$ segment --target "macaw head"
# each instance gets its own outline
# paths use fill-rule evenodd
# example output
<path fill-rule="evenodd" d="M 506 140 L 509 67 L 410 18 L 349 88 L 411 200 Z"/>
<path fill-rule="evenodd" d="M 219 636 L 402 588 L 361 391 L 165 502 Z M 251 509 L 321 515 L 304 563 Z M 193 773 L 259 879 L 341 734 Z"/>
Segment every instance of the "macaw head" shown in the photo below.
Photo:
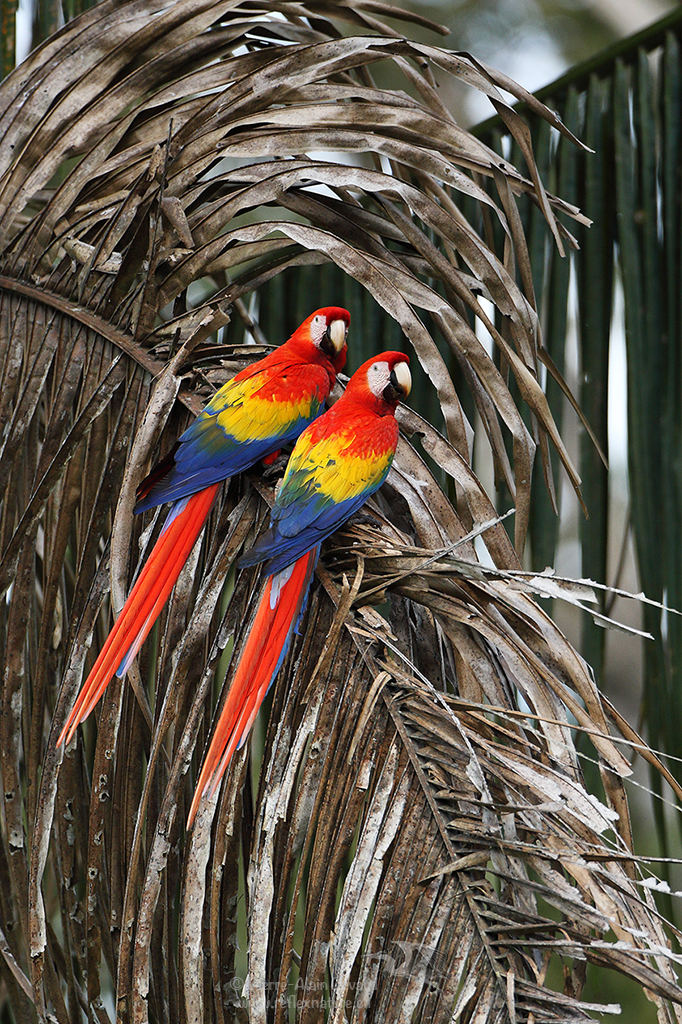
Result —
<path fill-rule="evenodd" d="M 409 356 L 400 352 L 390 351 L 381 353 L 365 362 L 352 376 L 346 389 L 346 395 L 371 404 L 379 412 L 383 414 L 392 413 L 400 402 L 410 394 L 412 381 L 409 366 Z"/>
<path fill-rule="evenodd" d="M 340 307 L 324 307 L 311 314 L 301 325 L 290 340 L 294 342 L 300 342 L 308 346 L 312 344 L 314 348 L 331 362 L 335 372 L 339 372 L 345 364 L 347 353 L 347 336 L 350 323 L 350 314 L 347 310 Z"/>

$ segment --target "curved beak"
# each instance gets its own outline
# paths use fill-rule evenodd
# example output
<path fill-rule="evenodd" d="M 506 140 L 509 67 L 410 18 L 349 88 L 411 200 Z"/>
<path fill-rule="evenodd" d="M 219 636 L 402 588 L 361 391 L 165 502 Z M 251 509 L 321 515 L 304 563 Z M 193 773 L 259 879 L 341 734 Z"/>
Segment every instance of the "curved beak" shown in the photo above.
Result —
<path fill-rule="evenodd" d="M 346 321 L 339 319 L 331 321 L 322 339 L 321 346 L 325 352 L 330 355 L 338 355 L 346 344 L 347 328 Z"/>
<path fill-rule="evenodd" d="M 399 401 L 407 397 L 410 393 L 412 385 L 412 380 L 410 371 L 407 362 L 398 362 L 393 368 L 390 373 L 390 382 L 383 392 L 384 399 L 390 402 Z"/>

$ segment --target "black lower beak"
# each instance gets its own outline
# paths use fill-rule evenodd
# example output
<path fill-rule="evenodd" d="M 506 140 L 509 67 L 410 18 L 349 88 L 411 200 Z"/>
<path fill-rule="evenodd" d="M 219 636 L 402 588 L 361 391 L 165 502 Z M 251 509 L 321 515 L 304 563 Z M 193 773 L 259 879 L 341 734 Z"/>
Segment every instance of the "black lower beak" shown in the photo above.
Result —
<path fill-rule="evenodd" d="M 394 370 L 391 370 L 389 382 L 382 394 L 383 399 L 390 403 L 398 402 L 406 396 L 408 392 L 398 380 Z"/>

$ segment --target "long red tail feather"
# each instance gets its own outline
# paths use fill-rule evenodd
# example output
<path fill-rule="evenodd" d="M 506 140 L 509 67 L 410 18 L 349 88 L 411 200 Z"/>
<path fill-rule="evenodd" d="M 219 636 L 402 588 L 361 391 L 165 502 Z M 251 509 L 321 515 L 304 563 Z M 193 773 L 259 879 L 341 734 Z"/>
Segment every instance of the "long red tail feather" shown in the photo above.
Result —
<path fill-rule="evenodd" d="M 215 484 L 189 498 L 185 507 L 173 517 L 172 510 L 169 519 L 131 592 L 84 685 L 57 741 L 57 746 L 70 741 L 78 725 L 88 716 L 111 679 L 124 660 L 129 662 L 144 641 L 169 595 L 186 561 L 207 518 L 220 485 Z"/>
<path fill-rule="evenodd" d="M 239 661 L 200 773 L 188 818 L 188 828 L 191 827 L 203 795 L 214 795 L 233 753 L 244 742 L 264 698 L 283 660 L 305 604 L 307 594 L 319 553 L 319 546 L 302 556 L 291 566 L 266 581 L 249 635 Z"/>

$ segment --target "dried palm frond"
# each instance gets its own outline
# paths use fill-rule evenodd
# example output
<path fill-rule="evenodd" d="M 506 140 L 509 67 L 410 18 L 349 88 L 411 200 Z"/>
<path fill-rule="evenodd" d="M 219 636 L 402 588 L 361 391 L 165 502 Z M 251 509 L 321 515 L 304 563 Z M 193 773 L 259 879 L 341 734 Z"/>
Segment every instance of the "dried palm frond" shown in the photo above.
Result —
<path fill-rule="evenodd" d="M 22 281 L 30 294 L 55 297 L 78 319 L 81 307 L 151 351 L 165 341 L 196 344 L 227 323 L 229 306 L 287 267 L 330 260 L 361 284 L 403 327 L 438 395 L 448 435 L 466 457 L 468 442 L 463 413 L 439 348 L 414 308 L 426 309 L 455 359 L 463 366 L 500 473 L 517 499 L 516 543 L 522 549 L 527 520 L 532 460 L 539 441 L 547 469 L 547 436 L 554 441 L 576 488 L 579 484 L 538 383 L 540 344 L 527 253 L 512 195 L 531 194 L 544 212 L 560 246 L 566 232 L 553 211 L 582 215 L 546 193 L 536 173 L 525 127 L 503 99 L 500 88 L 525 97 L 525 91 L 469 57 L 391 36 L 341 36 L 327 18 L 332 12 L 360 28 L 377 27 L 369 5 L 310 4 L 308 22 L 305 5 L 237 4 L 182 0 L 170 6 L 140 2 L 119 8 L 105 3 L 73 22 L 36 51 L 4 84 L 0 112 L 0 233 L 5 276 Z M 505 120 L 529 161 L 529 179 L 456 124 L 434 90 L 432 67 L 484 92 Z M 476 198 L 505 233 L 504 254 L 499 259 L 471 227 L 455 202 L 458 194 Z M 505 381 L 473 329 L 476 321 L 491 333 L 532 413 L 532 431 L 523 422 Z M 373 65 L 388 62 L 402 73 L 405 91 L 378 89 L 370 78 Z M 203 304 L 187 291 L 202 280 L 212 292 Z M 500 424 L 512 435 L 515 474 L 510 467 Z M 499 320 L 493 323 L 479 300 L 484 295 L 495 303 Z M 478 182 L 488 177 L 496 184 L 497 202 Z M 535 106 L 559 131 L 564 127 L 546 108 Z M 359 167 L 337 162 L 342 155 L 358 155 Z M 306 154 L 331 154 L 322 161 Z"/>
<path fill-rule="evenodd" d="M 542 208 L 559 246 L 570 236 L 557 214 L 584 217 L 543 190 L 521 121 L 499 92 L 526 93 L 473 58 L 402 38 L 376 19 L 402 13 L 377 2 L 103 2 L 42 45 L 0 88 L 0 451 L 3 713 L 0 729 L 3 794 L 0 978 L 18 1017 L 72 1021 L 83 1008 L 105 1022 L 114 1008 L 121 1021 L 233 1019 L 319 1021 L 323 1003 L 331 1019 L 585 1021 L 590 1007 L 579 1002 L 586 959 L 634 975 L 658 1003 L 660 1020 L 680 1019 L 668 940 L 633 856 L 622 780 L 631 769 L 609 733 L 604 705 L 588 669 L 517 576 L 526 529 L 533 458 L 539 444 L 547 481 L 551 440 L 577 489 L 578 483 L 538 381 L 542 352 L 527 253 L 513 197 L 526 193 Z M 54 744 L 85 668 L 108 630 L 111 603 L 116 609 L 158 531 L 157 520 L 132 521 L 133 490 L 154 452 L 166 450 L 215 385 L 256 353 L 239 328 L 265 343 L 251 297 L 282 273 L 330 262 L 359 284 L 400 324 L 437 396 L 444 433 L 405 409 L 401 421 L 406 438 L 418 435 L 432 470 L 403 439 L 385 495 L 329 546 L 300 636 L 278 678 L 259 775 L 245 748 L 233 761 L 220 796 L 186 836 L 184 825 L 197 765 L 210 729 L 213 690 L 243 638 L 258 591 L 257 572 L 233 573 L 233 560 L 265 520 L 272 481 L 255 473 L 230 482 L 136 666 L 108 692 L 65 755 Z M 527 177 L 460 128 L 437 97 L 434 68 L 486 93 L 527 157 Z M 516 498 L 515 546 L 470 466 L 471 428 L 453 383 L 450 361 L 464 377 L 500 475 Z M 575 724 L 590 736 L 603 774 L 601 800 L 586 791 L 574 747 Z M 485 242 L 457 206 L 462 194 L 484 207 L 492 231 Z M 403 75 L 404 91 L 377 88 L 370 71 L 383 62 Z M 351 344 L 376 349 L 375 338 L 354 319 Z M 496 570 L 484 573 L 472 542 L 478 531 Z M 563 995 L 547 977 L 557 957 L 564 963 Z M 244 933 L 249 968 L 236 957 L 236 935 Z M 494 341 L 497 363 L 478 336 L 484 327 Z M 562 131 L 551 112 L 535 102 L 535 110 Z M 511 375 L 526 406 L 514 403 Z"/>

